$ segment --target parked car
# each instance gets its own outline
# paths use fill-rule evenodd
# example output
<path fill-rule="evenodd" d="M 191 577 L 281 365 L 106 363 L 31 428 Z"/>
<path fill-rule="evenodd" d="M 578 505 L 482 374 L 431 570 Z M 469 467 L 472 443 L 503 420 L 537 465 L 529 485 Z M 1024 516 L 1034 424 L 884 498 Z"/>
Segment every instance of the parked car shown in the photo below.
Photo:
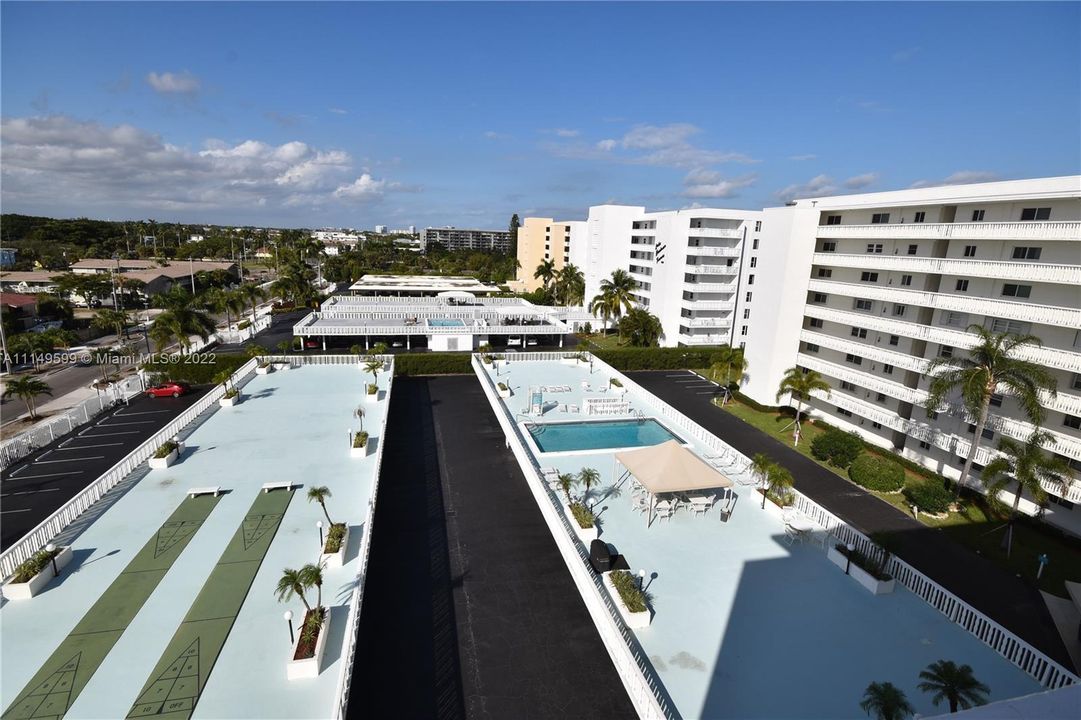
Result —
<path fill-rule="evenodd" d="M 146 391 L 147 396 L 152 398 L 165 397 L 171 397 L 175 398 L 188 393 L 191 389 L 188 383 L 168 381 L 159 385 L 148 388 Z"/>

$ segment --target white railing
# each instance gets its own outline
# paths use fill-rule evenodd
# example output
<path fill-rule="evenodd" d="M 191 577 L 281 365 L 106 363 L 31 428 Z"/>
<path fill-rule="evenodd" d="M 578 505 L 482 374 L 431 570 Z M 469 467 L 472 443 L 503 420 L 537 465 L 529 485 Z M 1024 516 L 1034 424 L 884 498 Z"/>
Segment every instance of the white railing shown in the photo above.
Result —
<path fill-rule="evenodd" d="M 681 333 L 677 337 L 678 342 L 691 346 L 704 346 L 719 345 L 727 343 L 729 339 L 728 334 L 713 334 L 699 335 L 685 334 Z"/>
<path fill-rule="evenodd" d="M 684 281 L 684 288 L 697 293 L 725 293 L 730 294 L 735 292 L 737 288 L 736 283 L 720 283 L 696 282 Z"/>
<path fill-rule="evenodd" d="M 740 229 L 736 228 L 692 227 L 688 229 L 688 237 L 722 238 L 735 239 L 740 239 L 742 236 Z"/>
<path fill-rule="evenodd" d="M 175 436 L 205 411 L 215 405 L 225 391 L 224 385 L 218 384 L 199 400 L 117 463 L 0 555 L 0 576 L 6 577 L 12 573 L 18 565 L 43 547 L 156 452 L 162 444 Z M 230 384 L 238 384 L 254 372 L 257 362 L 253 358 L 236 371 L 231 378 Z"/>
<path fill-rule="evenodd" d="M 689 246 L 686 250 L 687 256 L 724 257 L 739 257 L 741 253 L 740 247 L 723 247 L 701 246 Z"/>
<path fill-rule="evenodd" d="M 1053 689 L 1081 682 L 1081 679 L 1059 664 L 900 559 L 893 557 L 887 569 L 896 580 L 1046 687 Z M 717 454 L 734 453 L 742 457 L 735 449 L 686 416 L 660 400 L 636 383 L 601 360 L 593 358 L 594 365 L 620 379 L 626 389 L 637 393 L 656 415 Z M 798 491 L 793 490 L 796 500 L 796 507 L 812 520 L 839 538 L 842 543 L 852 542 L 865 551 L 869 548 L 870 540 Z M 749 461 L 744 457 L 745 467 L 749 466 Z"/>
<path fill-rule="evenodd" d="M 39 423 L 4 441 L 0 448 L 0 468 L 6 468 L 19 459 L 28 455 L 62 436 L 87 423 L 103 411 L 116 404 L 140 394 L 145 388 L 139 375 L 133 375 L 109 386 L 102 394 L 89 398 L 66 410 L 61 414 Z"/>
<path fill-rule="evenodd" d="M 362 534 L 358 557 L 358 568 L 355 578 L 355 587 L 350 601 L 342 654 L 342 663 L 336 688 L 334 708 L 334 717 L 338 720 L 344 720 L 347 716 L 348 703 L 359 632 L 359 624 L 361 615 L 377 499 L 379 481 L 380 477 L 393 382 L 393 356 L 378 356 L 388 364 L 389 377 L 385 399 L 381 402 L 386 403 L 377 449 L 372 486 L 369 499 L 366 519 Z M 355 362 L 355 358 L 344 356 L 323 356 L 327 357 L 342 357 Z"/>
<path fill-rule="evenodd" d="M 687 326 L 692 327 L 731 328 L 731 320 L 727 317 L 717 317 L 715 318 L 681 318 L 680 323 Z"/>
<path fill-rule="evenodd" d="M 528 325 L 516 324 L 488 324 L 481 320 L 465 319 L 462 326 L 430 326 L 423 322 L 412 325 L 390 325 L 384 326 L 359 324 L 318 324 L 324 321 L 339 323 L 348 323 L 351 318 L 337 317 L 324 318 L 315 313 L 310 321 L 298 323 L 293 329 L 294 336 L 366 336 L 470 335 L 491 333 L 502 334 L 529 335 L 533 334 L 560 335 L 570 332 L 569 328 L 560 321 L 550 318 L 543 324 Z"/>
<path fill-rule="evenodd" d="M 1030 222 L 923 223 L 906 223 L 859 225 L 836 225 L 818 226 L 817 233 L 818 238 L 901 239 L 938 239 L 942 238 L 971 239 L 1010 239 L 1081 240 L 1081 221 L 1048 222 L 1034 221 Z"/>
<path fill-rule="evenodd" d="M 697 300 L 683 299 L 682 302 L 689 310 L 732 310 L 735 306 L 735 300 L 731 298 L 728 300 L 721 301 L 709 300 Z"/>
<path fill-rule="evenodd" d="M 250 323 L 246 328 L 234 330 L 232 329 L 220 330 L 216 334 L 221 342 L 229 344 L 239 344 L 251 339 L 258 333 L 269 327 L 272 323 L 272 316 L 268 314 L 257 317 L 254 323 L 249 320 L 246 321 Z M 233 325 L 239 326 L 246 319 L 243 319 Z"/>
<path fill-rule="evenodd" d="M 1057 264 L 1028 261 L 999 261 L 952 258 L 938 258 L 903 255 L 828 253 L 818 252 L 813 255 L 812 264 L 835 267 L 845 267 L 886 271 L 958 275 L 968 277 L 980 277 L 1037 281 L 1078 285 L 1081 281 L 1081 265 Z"/>
<path fill-rule="evenodd" d="M 712 275 L 733 275 L 738 274 L 740 269 L 736 263 L 731 266 L 723 265 L 693 264 L 687 264 L 684 268 L 684 272 L 693 274 Z"/>
<path fill-rule="evenodd" d="M 628 401 L 621 397 L 607 397 L 603 398 L 591 397 L 583 398 L 582 410 L 584 415 L 627 415 L 633 412 Z"/>
<path fill-rule="evenodd" d="M 493 380 L 484 369 L 478 357 L 473 355 L 472 365 L 506 438 L 507 442 L 523 473 L 575 584 L 638 714 L 644 720 L 659 720 L 680 717 L 651 663 L 631 630 L 626 627 L 616 606 L 589 563 L 588 553 L 578 541 L 556 497 L 546 487 L 513 418 L 499 400 Z M 540 353 L 526 353 L 537 357 L 515 357 L 522 361 L 556 359 L 551 355 Z"/>
<path fill-rule="evenodd" d="M 800 341 L 811 343 L 840 352 L 852 353 L 897 367 L 922 373 L 926 370 L 928 360 L 905 353 L 887 350 L 876 345 L 860 342 L 857 338 L 850 336 L 837 336 L 805 329 L 800 333 Z"/>

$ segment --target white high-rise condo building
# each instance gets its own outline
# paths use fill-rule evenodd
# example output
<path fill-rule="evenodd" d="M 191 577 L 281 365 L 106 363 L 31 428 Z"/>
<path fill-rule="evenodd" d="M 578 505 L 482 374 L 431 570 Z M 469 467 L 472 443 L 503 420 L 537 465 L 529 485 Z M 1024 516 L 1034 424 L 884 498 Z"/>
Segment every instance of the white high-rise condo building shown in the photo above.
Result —
<path fill-rule="evenodd" d="M 923 372 L 931 358 L 959 355 L 977 339 L 967 328 L 974 323 L 993 331 L 1036 335 L 1043 347 L 1026 347 L 1018 354 L 1051 370 L 1059 384 L 1057 398 L 1044 397 L 1044 428 L 1056 439 L 1052 451 L 1081 471 L 1081 176 L 927 188 L 801 200 L 786 207 L 765 209 L 759 248 L 754 253 L 756 285 L 747 286 L 738 323 L 750 369 L 743 390 L 756 401 L 772 404 L 783 371 L 794 365 L 820 372 L 833 387 L 829 396 L 819 395 L 811 401 L 815 412 L 834 424 L 950 477 L 957 478 L 973 439 L 974 419 L 958 410 L 929 417 L 925 407 L 929 383 Z M 977 471 L 995 457 L 999 438 L 1027 439 L 1035 428 L 1013 398 L 996 396 L 975 462 Z M 1064 490 L 1048 484 L 1051 502 L 1044 515 L 1047 520 L 1081 535 L 1081 481 Z M 1026 498 L 1021 508 L 1033 514 L 1038 508 Z"/>
<path fill-rule="evenodd" d="M 571 247 L 571 255 L 581 258 L 585 277 L 587 304 L 600 290 L 600 283 L 618 268 L 628 271 L 638 286 L 634 296 L 638 303 L 660 319 L 664 334 L 661 343 L 667 346 L 699 346 L 741 342 L 736 330 L 742 307 L 741 294 L 756 281 L 753 261 L 747 260 L 749 249 L 757 246 L 763 213 L 759 211 L 703 209 L 655 212 L 646 212 L 644 207 L 612 205 L 590 207 L 583 248 Z"/>

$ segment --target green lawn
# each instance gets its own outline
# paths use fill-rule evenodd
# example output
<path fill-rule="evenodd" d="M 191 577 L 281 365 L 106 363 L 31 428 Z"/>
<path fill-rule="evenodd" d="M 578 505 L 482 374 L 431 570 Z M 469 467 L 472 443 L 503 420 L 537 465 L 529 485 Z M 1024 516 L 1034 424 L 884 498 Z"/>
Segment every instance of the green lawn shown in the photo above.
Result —
<path fill-rule="evenodd" d="M 983 495 L 964 495 L 962 510 L 941 520 L 921 515 L 919 520 L 927 526 L 938 528 L 956 541 L 1031 582 L 1036 584 L 1037 556 L 1047 554 L 1050 560 L 1039 581 L 1040 589 L 1062 597 L 1066 596 L 1064 581 L 1081 582 L 1081 541 L 1064 535 L 1042 523 L 1027 519 L 1015 525 L 1013 551 L 1008 559 L 1001 545 L 1004 533 L 1004 517 L 992 510 Z M 791 423 L 794 413 L 761 412 L 733 399 L 722 409 L 792 447 L 792 429 L 782 430 Z M 845 472 L 816 459 L 810 453 L 811 441 L 825 430 L 810 422 L 804 422 L 802 428 L 802 438 L 796 450 L 841 477 L 849 479 Z M 901 512 L 912 513 L 901 494 L 885 494 L 871 491 L 873 495 L 897 508 Z M 905 468 L 906 485 L 930 482 L 942 482 L 942 479 L 931 479 Z M 890 453 L 875 453 L 888 458 Z"/>
<path fill-rule="evenodd" d="M 583 333 L 578 334 L 580 350 L 592 350 L 619 349 L 630 346 L 620 341 L 618 334 L 613 330 L 607 335 L 596 332 L 588 335 Z"/>

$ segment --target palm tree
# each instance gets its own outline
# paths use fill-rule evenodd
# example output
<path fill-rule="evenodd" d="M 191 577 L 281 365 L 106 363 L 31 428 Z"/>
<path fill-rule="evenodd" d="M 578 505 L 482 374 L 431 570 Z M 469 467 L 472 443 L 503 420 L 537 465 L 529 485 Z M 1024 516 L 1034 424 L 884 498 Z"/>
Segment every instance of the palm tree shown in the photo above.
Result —
<path fill-rule="evenodd" d="M 914 714 L 915 710 L 900 689 L 888 682 L 871 682 L 866 689 L 860 706 L 869 717 L 874 713 L 876 720 L 902 720 Z"/>
<path fill-rule="evenodd" d="M 253 283 L 246 283 L 241 285 L 238 289 L 239 295 L 249 304 L 251 311 L 252 323 L 255 324 L 256 320 L 256 305 L 267 298 L 267 293 L 260 285 Z"/>
<path fill-rule="evenodd" d="M 238 291 L 225 288 L 214 288 L 204 293 L 204 301 L 213 312 L 226 314 L 226 327 L 231 329 L 233 313 L 238 315 L 244 310 L 244 299 Z"/>
<path fill-rule="evenodd" d="M 729 396 L 729 386 L 735 376 L 738 385 L 747 369 L 747 362 L 744 356 L 742 348 L 734 348 L 728 345 L 722 345 L 713 356 L 713 362 L 710 368 L 714 382 L 718 380 L 719 375 L 724 388 L 724 393 L 722 397 L 722 404 L 726 403 Z"/>
<path fill-rule="evenodd" d="M 808 399 L 813 391 L 823 391 L 828 398 L 832 389 L 829 384 L 818 372 L 794 366 L 786 371 L 780 383 L 776 396 L 777 402 L 786 394 L 790 394 L 797 402 L 795 445 L 798 445 L 800 433 L 799 425 L 804 401 Z"/>
<path fill-rule="evenodd" d="M 941 660 L 929 665 L 919 673 L 919 678 L 924 681 L 917 686 L 920 691 L 933 694 L 932 704 L 937 707 L 944 698 L 949 702 L 950 713 L 955 713 L 959 709 L 968 709 L 976 705 L 984 705 L 987 701 L 987 696 L 990 691 L 989 687 L 974 678 L 972 669 L 968 664 L 956 665 L 953 661 Z"/>
<path fill-rule="evenodd" d="M 533 275 L 534 279 L 540 279 L 546 291 L 550 283 L 556 276 L 556 272 L 554 260 L 546 259 L 541 262 L 536 268 Z"/>
<path fill-rule="evenodd" d="M 600 474 L 596 469 L 590 468 L 584 468 L 577 474 L 577 481 L 584 489 L 583 497 L 589 496 L 591 490 L 600 480 Z"/>
<path fill-rule="evenodd" d="M 1037 336 L 1006 333 L 994 333 L 977 324 L 971 324 L 967 329 L 978 336 L 978 344 L 967 352 L 967 357 L 935 358 L 928 365 L 924 375 L 931 379 L 926 404 L 927 413 L 937 410 L 954 390 L 960 390 L 963 407 L 976 418 L 973 438 L 955 491 L 958 495 L 970 473 L 989 414 L 990 402 L 998 387 L 1003 386 L 1009 394 L 1014 396 L 1033 424 L 1039 425 L 1045 416 L 1040 401 L 1040 394 L 1045 391 L 1053 400 L 1057 394 L 1057 382 L 1050 372 L 1039 364 L 1015 358 L 1017 348 L 1027 346 L 1041 347 L 1042 342 Z"/>
<path fill-rule="evenodd" d="M 1002 455 L 990 462 L 983 470 L 981 479 L 992 502 L 998 503 L 999 493 L 1015 483 L 1014 497 L 1004 541 L 1008 558 L 1012 550 L 1013 526 L 1017 516 L 1021 496 L 1025 490 L 1031 495 L 1036 503 L 1042 505 L 1047 494 L 1043 487 L 1044 482 L 1060 488 L 1063 496 L 1072 472 L 1068 463 L 1056 457 L 1046 455 L 1042 449 L 1045 445 L 1055 445 L 1054 437 L 1046 431 L 1035 431 L 1023 444 L 1009 438 L 1001 438 L 998 448 Z"/>
<path fill-rule="evenodd" d="M 94 327 L 105 331 L 114 330 L 119 341 L 124 329 L 130 322 L 130 317 L 128 313 L 122 310 L 107 308 L 97 310 L 91 324 Z"/>
<path fill-rule="evenodd" d="M 765 491 L 763 494 L 763 509 L 765 503 L 766 495 L 770 493 L 774 494 L 778 499 L 782 499 L 786 493 L 794 484 L 794 479 L 791 473 L 788 469 L 774 463 L 768 470 L 765 481 Z"/>
<path fill-rule="evenodd" d="M 285 602 L 291 600 L 294 595 L 299 596 L 307 611 L 311 612 L 311 607 L 305 597 L 305 591 L 310 585 L 305 581 L 309 580 L 301 569 L 300 571 L 285 567 L 275 589 L 279 602 Z"/>
<path fill-rule="evenodd" d="M 268 354 L 267 349 L 255 342 L 250 342 L 244 346 L 246 358 L 259 358 Z"/>
<path fill-rule="evenodd" d="M 23 400 L 27 408 L 31 420 L 37 420 L 35 398 L 43 394 L 52 396 L 52 389 L 43 381 L 38 378 L 27 376 L 8 379 L 2 396 L 6 398 L 14 395 Z"/>
<path fill-rule="evenodd" d="M 185 350 L 191 346 L 190 335 L 197 335 L 205 342 L 215 330 L 215 324 L 197 302 L 195 298 L 181 288 L 177 287 L 167 293 L 159 294 L 159 301 L 166 309 L 156 317 L 151 326 L 150 334 L 161 351 L 175 340 Z"/>
<path fill-rule="evenodd" d="M 364 363 L 363 372 L 370 372 L 373 376 L 373 383 L 378 383 L 378 374 L 383 368 L 383 361 L 378 358 L 372 358 Z"/>
<path fill-rule="evenodd" d="M 568 473 L 560 473 L 558 476 L 558 482 L 560 487 L 564 494 L 566 500 L 569 506 L 571 501 L 570 492 L 572 488 L 576 485 L 578 481 L 575 475 Z"/>
<path fill-rule="evenodd" d="M 771 458 L 763 453 L 756 453 L 752 458 L 749 468 L 751 473 L 764 488 L 767 479 L 771 471 L 775 464 Z M 764 509 L 765 497 L 763 493 L 763 499 L 762 506 Z"/>
<path fill-rule="evenodd" d="M 333 526 L 334 524 L 329 515 L 325 503 L 326 499 L 332 496 L 330 489 L 325 486 L 316 486 L 309 488 L 307 494 L 307 498 L 309 502 L 318 502 L 322 509 L 327 520 L 329 526 Z"/>
<path fill-rule="evenodd" d="M 321 564 L 309 563 L 302 567 L 298 573 L 301 581 L 306 588 L 316 587 L 317 591 L 317 599 L 316 610 L 319 615 L 321 621 L 324 616 L 325 610 L 321 603 L 321 587 L 323 583 L 323 569 Z"/>
<path fill-rule="evenodd" d="M 611 316 L 617 319 L 621 318 L 625 311 L 629 312 L 634 306 L 632 295 L 633 291 L 637 289 L 638 284 L 625 270 L 617 269 L 612 272 L 610 279 L 603 280 L 600 284 L 601 295 L 607 298 L 610 305 Z"/>
<path fill-rule="evenodd" d="M 602 292 L 596 295 L 592 300 L 589 308 L 590 312 L 602 319 L 602 334 L 606 334 L 608 323 L 612 316 L 612 307 L 611 296 Z"/>
<path fill-rule="evenodd" d="M 572 264 L 567 264 L 562 270 L 558 271 L 554 288 L 556 303 L 571 306 L 580 305 L 584 299 L 585 285 L 583 273 L 578 267 Z"/>
<path fill-rule="evenodd" d="M 619 323 L 619 330 L 621 335 L 627 337 L 631 346 L 640 347 L 651 347 L 656 346 L 657 342 L 663 331 L 662 326 L 658 318 L 645 309 L 636 307 L 629 310 Z"/>

